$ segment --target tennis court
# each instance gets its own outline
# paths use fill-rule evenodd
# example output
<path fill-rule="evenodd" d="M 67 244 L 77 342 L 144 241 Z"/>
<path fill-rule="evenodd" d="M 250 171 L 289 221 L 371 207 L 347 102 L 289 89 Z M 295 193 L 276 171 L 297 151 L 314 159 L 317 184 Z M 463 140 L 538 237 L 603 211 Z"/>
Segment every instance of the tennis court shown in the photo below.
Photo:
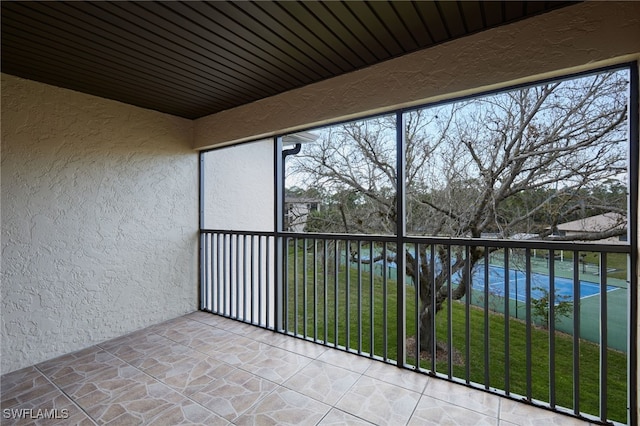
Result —
<path fill-rule="evenodd" d="M 526 276 L 525 272 L 516 270 L 509 270 L 508 275 L 508 282 L 509 298 L 521 302 L 526 302 Z M 501 267 L 489 265 L 489 292 L 493 295 L 505 297 L 505 269 Z M 556 276 L 554 280 L 555 286 L 556 302 L 565 301 L 572 301 L 574 297 L 573 283 L 572 279 L 560 277 Z M 531 298 L 538 299 L 544 296 L 545 290 L 549 293 L 550 280 L 548 275 L 531 272 Z M 484 291 L 485 285 L 485 269 L 483 263 L 475 267 L 473 272 L 472 287 L 474 291 Z M 600 294 L 600 284 L 581 280 L 579 283 L 580 299 Z M 612 291 L 619 288 L 614 286 L 607 286 L 607 292 Z"/>

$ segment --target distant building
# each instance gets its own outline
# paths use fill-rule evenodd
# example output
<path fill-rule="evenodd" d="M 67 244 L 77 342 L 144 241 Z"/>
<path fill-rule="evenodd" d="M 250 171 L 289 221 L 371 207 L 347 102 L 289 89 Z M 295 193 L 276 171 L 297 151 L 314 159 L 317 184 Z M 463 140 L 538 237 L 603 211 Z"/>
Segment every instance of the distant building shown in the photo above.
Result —
<path fill-rule="evenodd" d="M 598 242 L 607 243 L 621 243 L 627 240 L 626 230 L 627 228 L 627 221 L 626 216 L 616 213 L 607 213 L 560 224 L 554 230 L 554 235 L 572 237 L 576 240 L 583 240 L 586 234 L 599 233 L 614 230 L 624 231 L 624 235 L 599 239 Z"/>
<path fill-rule="evenodd" d="M 286 197 L 284 209 L 285 214 L 284 223 L 284 230 L 294 232 L 303 232 L 307 222 L 310 213 L 320 210 L 320 200 L 318 199 L 301 197 Z"/>

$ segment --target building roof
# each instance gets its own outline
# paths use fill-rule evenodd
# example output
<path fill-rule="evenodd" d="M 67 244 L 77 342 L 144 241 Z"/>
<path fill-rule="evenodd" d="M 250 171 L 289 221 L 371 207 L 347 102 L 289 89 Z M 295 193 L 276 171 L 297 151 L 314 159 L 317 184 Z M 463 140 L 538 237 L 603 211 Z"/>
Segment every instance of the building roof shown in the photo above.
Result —
<path fill-rule="evenodd" d="M 601 232 L 613 229 L 626 229 L 627 223 L 626 217 L 618 213 L 611 212 L 595 216 L 588 217 L 573 221 L 560 224 L 556 227 L 559 231 L 570 232 Z"/>

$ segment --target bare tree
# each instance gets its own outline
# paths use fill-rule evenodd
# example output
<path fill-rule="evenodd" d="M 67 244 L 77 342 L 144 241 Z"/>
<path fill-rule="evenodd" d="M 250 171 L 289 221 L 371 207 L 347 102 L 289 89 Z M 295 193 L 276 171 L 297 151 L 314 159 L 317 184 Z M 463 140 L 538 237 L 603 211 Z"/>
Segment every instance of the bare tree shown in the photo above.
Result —
<path fill-rule="evenodd" d="M 407 233 L 417 235 L 479 238 L 487 232 L 501 238 L 509 238 L 518 233 L 535 233 L 541 238 L 548 238 L 560 222 L 614 210 L 626 218 L 625 203 L 606 200 L 601 189 L 605 182 L 620 182 L 626 175 L 627 135 L 626 131 L 628 84 L 626 72 L 612 71 L 570 80 L 556 82 L 409 112 L 404 114 L 406 211 Z M 314 229 L 327 232 L 374 233 L 392 234 L 396 232 L 396 168 L 395 115 L 351 122 L 322 131 L 318 144 L 306 147 L 290 164 L 290 171 L 310 187 L 320 187 L 328 194 L 347 194 L 352 197 L 349 206 L 339 197 L 333 199 L 335 222 L 331 226 L 330 209 L 326 210 L 325 224 Z M 436 247 L 434 259 L 425 245 L 419 245 L 417 257 L 415 249 L 405 251 L 406 274 L 414 278 L 420 295 L 420 337 L 422 349 L 429 349 L 433 343 L 431 323 L 447 298 L 460 299 L 465 295 L 471 269 L 484 255 L 484 248 L 474 247 L 467 251 Z M 583 239 L 596 239 L 621 234 L 623 228 L 619 224 L 601 232 L 586 235 Z M 374 261 L 386 257 L 394 261 L 396 253 L 381 253 Z"/>

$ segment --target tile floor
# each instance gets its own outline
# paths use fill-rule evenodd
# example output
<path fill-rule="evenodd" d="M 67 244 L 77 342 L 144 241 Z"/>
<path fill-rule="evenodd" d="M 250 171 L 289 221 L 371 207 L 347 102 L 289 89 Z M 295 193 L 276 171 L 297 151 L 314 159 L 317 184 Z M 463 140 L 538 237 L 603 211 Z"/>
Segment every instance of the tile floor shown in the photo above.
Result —
<path fill-rule="evenodd" d="M 219 425 L 432 425 L 575 425 L 587 424 L 576 419 L 388 365 L 202 312 L 194 313 L 67 355 L 7 374 L 1 378 L 2 424 L 102 424 L 125 425 L 142 424 L 165 425 L 192 424 Z"/>

